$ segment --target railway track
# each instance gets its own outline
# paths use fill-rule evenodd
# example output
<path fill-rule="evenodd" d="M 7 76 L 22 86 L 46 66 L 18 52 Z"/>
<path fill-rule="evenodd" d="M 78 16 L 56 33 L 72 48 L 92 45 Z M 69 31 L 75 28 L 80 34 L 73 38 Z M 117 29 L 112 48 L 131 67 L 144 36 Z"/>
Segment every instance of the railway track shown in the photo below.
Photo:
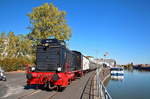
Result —
<path fill-rule="evenodd" d="M 94 80 L 95 72 L 92 73 L 92 74 L 88 79 L 85 85 L 81 95 L 80 99 L 93 99 L 91 94 L 92 92 L 92 87 L 94 82 L 93 78 Z"/>
<path fill-rule="evenodd" d="M 51 99 L 59 93 L 57 92 L 55 92 L 55 93 L 51 95 L 48 99 Z"/>
<path fill-rule="evenodd" d="M 92 84 L 92 79 L 94 75 L 94 72 L 91 72 L 87 73 L 84 77 L 83 75 L 82 79 L 78 79 L 72 82 L 71 85 L 70 85 L 62 92 L 57 92 L 56 90 L 50 91 L 46 91 L 39 89 L 41 90 L 32 89 L 32 88 L 28 90 L 29 89 L 25 90 L 24 87 L 25 83 L 26 84 L 24 80 L 22 79 L 15 82 L 14 78 L 13 80 L 7 80 L 9 81 L 1 84 L 7 85 L 6 87 L 8 88 L 7 92 L 9 92 L 4 95 L 5 96 L 0 97 L 0 98 L 11 99 L 33 99 L 38 98 L 42 99 L 40 98 L 49 99 L 63 99 L 61 98 L 67 99 L 84 99 L 82 98 L 85 93 L 86 87 L 87 85 L 89 90 L 90 89 L 91 91 L 91 87 L 88 87 L 93 85 L 89 85 L 89 83 Z M 3 85 L 1 85 L 0 84 L 1 88 L 3 88 Z M 74 94 L 76 97 L 72 97 Z M 82 97 L 81 94 L 81 92 L 82 93 Z M 79 98 L 76 98 L 77 96 Z M 88 94 L 90 94 L 89 92 Z M 87 99 L 86 97 L 85 99 Z M 80 87 L 77 87 L 78 86 Z M 73 88 L 75 89 L 72 89 Z M 80 97 L 81 95 L 81 98 Z"/>
<path fill-rule="evenodd" d="M 37 93 L 41 91 L 42 90 L 35 90 L 37 91 L 33 91 L 29 93 L 28 93 L 17 98 L 18 99 L 22 99 L 26 97 L 30 96 Z"/>
<path fill-rule="evenodd" d="M 18 97 L 17 99 L 22 99 L 27 98 L 42 91 L 43 90 L 36 90 L 38 91 L 33 91 L 24 95 Z M 46 97 L 48 98 L 46 99 L 51 99 L 56 95 L 60 92 L 58 92 L 54 91 L 56 92 L 51 92 L 51 95 Z"/>
<path fill-rule="evenodd" d="M 90 90 L 88 91 L 89 93 L 88 92 L 89 96 L 88 95 L 89 99 L 91 99 L 90 96 L 91 98 L 91 93 L 93 81 L 93 78 L 95 74 L 94 71 L 92 74 L 88 79 L 85 85 L 80 98 L 81 99 L 85 98 L 84 97 L 85 91 L 87 88 L 87 86 L 91 86 L 88 88 Z M 27 99 L 29 97 L 40 92 L 42 92 L 42 90 L 37 90 L 33 91 L 24 95 L 21 96 L 16 99 L 25 99 L 23 98 Z M 50 95 L 46 95 L 46 97 L 44 98 L 48 99 L 52 99 L 61 92 L 53 91 L 49 93 L 52 93 Z M 29 99 L 30 99 L 31 98 L 29 98 Z"/>

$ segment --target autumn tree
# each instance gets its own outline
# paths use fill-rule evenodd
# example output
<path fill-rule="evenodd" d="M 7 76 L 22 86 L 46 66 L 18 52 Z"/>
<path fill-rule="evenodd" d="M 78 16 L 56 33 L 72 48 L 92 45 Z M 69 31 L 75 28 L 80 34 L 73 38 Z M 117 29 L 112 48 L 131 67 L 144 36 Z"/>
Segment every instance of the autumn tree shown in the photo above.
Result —
<path fill-rule="evenodd" d="M 24 68 L 25 64 L 33 64 L 35 60 L 35 58 L 33 54 L 32 44 L 32 40 L 28 39 L 29 38 L 25 35 L 15 35 L 14 32 L 10 32 L 8 33 L 0 33 L 0 67 L 1 67 L 7 71 L 11 71 L 15 70 L 22 69 Z"/>
<path fill-rule="evenodd" d="M 28 15 L 30 19 L 30 23 L 33 25 L 28 28 L 31 29 L 31 34 L 30 32 L 29 36 L 35 39 L 45 39 L 49 37 L 54 37 L 60 40 L 69 40 L 69 39 L 71 36 L 71 31 L 66 22 L 65 15 L 66 17 L 66 13 L 65 11 L 61 11 L 51 3 L 51 4 L 46 3 L 41 6 L 34 8 L 33 8 L 32 12 L 28 14 Z"/>
<path fill-rule="evenodd" d="M 15 35 L 14 32 L 9 32 L 8 34 L 4 33 L 1 33 L 0 36 L 0 57 L 3 58 L 10 57 L 8 58 L 13 57 L 23 57 L 27 56 L 28 57 L 32 55 L 32 50 L 31 45 L 32 47 L 32 41 L 27 38 L 27 36 L 21 35 Z"/>
<path fill-rule="evenodd" d="M 32 56 L 33 49 L 32 48 L 32 41 L 28 39 L 28 37 L 24 35 L 19 35 L 17 36 L 19 39 L 17 50 L 17 54 L 16 52 L 17 57 L 28 57 Z"/>
<path fill-rule="evenodd" d="M 5 32 L 1 33 L 0 34 L 0 57 L 2 58 L 4 55 L 6 51 L 6 46 L 7 46 L 5 42 L 7 40 L 7 36 Z"/>

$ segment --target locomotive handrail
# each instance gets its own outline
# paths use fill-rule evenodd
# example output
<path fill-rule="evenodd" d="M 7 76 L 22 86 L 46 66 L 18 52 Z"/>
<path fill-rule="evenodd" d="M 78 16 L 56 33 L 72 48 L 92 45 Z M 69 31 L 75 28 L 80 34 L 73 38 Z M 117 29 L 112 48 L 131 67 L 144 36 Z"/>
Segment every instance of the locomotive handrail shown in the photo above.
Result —
<path fill-rule="evenodd" d="M 97 68 L 96 73 L 96 82 L 97 90 L 97 94 L 99 98 L 100 99 L 112 99 L 112 98 L 105 87 L 100 79 L 99 74 L 100 76 L 101 68 Z"/>

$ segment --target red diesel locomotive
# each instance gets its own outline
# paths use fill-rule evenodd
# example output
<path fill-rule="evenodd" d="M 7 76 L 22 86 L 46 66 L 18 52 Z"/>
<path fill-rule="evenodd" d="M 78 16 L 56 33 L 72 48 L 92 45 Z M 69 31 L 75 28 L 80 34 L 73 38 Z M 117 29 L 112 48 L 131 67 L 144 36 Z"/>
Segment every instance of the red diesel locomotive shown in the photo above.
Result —
<path fill-rule="evenodd" d="M 62 41 L 55 39 L 46 39 L 42 40 L 40 45 L 37 46 L 36 57 L 36 66 L 29 69 L 28 68 L 26 76 L 27 78 L 27 85 L 41 85 L 47 88 L 51 89 L 55 87 L 59 87 L 57 88 L 60 89 L 64 87 L 67 87 L 71 80 L 73 80 L 77 77 L 83 76 L 82 75 L 84 70 L 86 70 L 85 68 L 83 71 L 83 57 L 85 58 L 80 52 L 76 51 L 70 51 L 67 47 L 66 49 L 66 45 L 64 41 Z M 88 62 L 87 61 L 87 66 L 89 66 Z"/>

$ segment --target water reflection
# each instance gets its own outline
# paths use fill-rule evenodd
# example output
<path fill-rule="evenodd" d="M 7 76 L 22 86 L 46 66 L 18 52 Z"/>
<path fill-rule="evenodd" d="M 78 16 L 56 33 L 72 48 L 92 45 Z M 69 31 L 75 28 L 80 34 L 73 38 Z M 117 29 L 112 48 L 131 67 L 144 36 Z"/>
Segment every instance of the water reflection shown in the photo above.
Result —
<path fill-rule="evenodd" d="M 111 75 L 111 80 L 122 81 L 124 78 L 124 76 L 115 76 Z"/>

